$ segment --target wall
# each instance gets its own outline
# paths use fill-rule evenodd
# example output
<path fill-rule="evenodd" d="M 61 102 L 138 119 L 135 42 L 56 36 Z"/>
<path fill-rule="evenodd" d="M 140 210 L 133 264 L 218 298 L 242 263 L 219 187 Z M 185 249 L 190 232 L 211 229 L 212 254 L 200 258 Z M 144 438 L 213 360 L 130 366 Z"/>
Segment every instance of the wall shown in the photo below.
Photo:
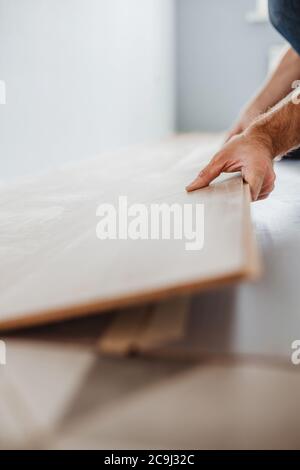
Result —
<path fill-rule="evenodd" d="M 173 4 L 171 0 L 0 0 L 0 79 L 5 80 L 7 104 L 0 106 L 0 155 L 1 167 L 0 180 L 37 172 L 64 162 L 85 158 L 106 148 L 159 138 L 173 130 L 174 120 Z"/>
<path fill-rule="evenodd" d="M 255 7 L 255 0 L 177 0 L 177 13 L 176 17 L 177 39 L 177 125 L 179 130 L 184 131 L 200 129 L 205 130 L 222 130 L 229 126 L 242 106 L 251 96 L 264 79 L 268 65 L 268 51 L 270 46 L 274 44 L 281 44 L 282 40 L 268 23 L 251 24 L 246 21 L 247 12 L 252 11 Z"/>

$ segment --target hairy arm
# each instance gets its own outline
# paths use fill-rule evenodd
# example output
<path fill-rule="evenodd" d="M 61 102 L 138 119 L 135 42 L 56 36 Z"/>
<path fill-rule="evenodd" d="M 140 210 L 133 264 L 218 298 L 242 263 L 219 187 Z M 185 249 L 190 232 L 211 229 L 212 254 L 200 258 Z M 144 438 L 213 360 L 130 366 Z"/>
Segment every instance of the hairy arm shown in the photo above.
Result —
<path fill-rule="evenodd" d="M 264 112 L 269 108 L 273 106 L 286 96 L 291 90 L 293 82 L 299 78 L 300 74 L 300 56 L 290 47 L 283 56 L 277 67 L 265 84 L 262 89 L 254 99 L 260 104 L 263 112 Z"/>
<path fill-rule="evenodd" d="M 280 62 L 275 70 L 258 93 L 243 110 L 237 122 L 228 134 L 228 139 L 242 132 L 260 115 L 272 107 L 286 96 L 291 91 L 293 82 L 300 78 L 300 56 L 290 47 L 283 56 Z"/>
<path fill-rule="evenodd" d="M 245 135 L 256 141 L 260 142 L 268 148 L 273 159 L 274 158 L 279 156 L 281 157 L 300 146 L 300 110 L 299 89 L 290 94 L 269 111 L 256 120 L 245 132 Z"/>
<path fill-rule="evenodd" d="M 193 191 L 205 187 L 218 176 L 223 172 L 228 173 L 241 171 L 243 178 L 250 186 L 253 201 L 265 199 L 274 188 L 275 176 L 273 168 L 273 159 L 278 156 L 283 156 L 288 152 L 300 146 L 300 104 L 296 104 L 299 102 L 295 91 L 279 103 L 271 110 L 261 116 L 255 121 L 242 133 L 230 139 L 223 147 L 213 158 L 207 167 L 202 170 L 194 181 L 187 187 L 187 191 Z"/>

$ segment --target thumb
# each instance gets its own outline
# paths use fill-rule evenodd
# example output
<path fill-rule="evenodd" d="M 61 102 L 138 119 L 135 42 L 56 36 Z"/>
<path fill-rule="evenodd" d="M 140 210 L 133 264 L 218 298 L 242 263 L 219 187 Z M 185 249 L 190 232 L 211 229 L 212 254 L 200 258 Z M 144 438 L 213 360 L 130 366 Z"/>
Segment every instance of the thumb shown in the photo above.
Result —
<path fill-rule="evenodd" d="M 230 139 L 236 135 L 237 135 L 243 132 L 243 128 L 241 124 L 239 123 L 238 123 L 228 132 L 225 139 L 225 143 L 227 143 Z"/>
<path fill-rule="evenodd" d="M 222 164 L 218 162 L 218 163 L 213 159 L 199 174 L 197 178 L 185 189 L 189 192 L 191 192 L 200 189 L 207 186 L 216 178 L 221 174 L 223 168 L 223 164 Z"/>

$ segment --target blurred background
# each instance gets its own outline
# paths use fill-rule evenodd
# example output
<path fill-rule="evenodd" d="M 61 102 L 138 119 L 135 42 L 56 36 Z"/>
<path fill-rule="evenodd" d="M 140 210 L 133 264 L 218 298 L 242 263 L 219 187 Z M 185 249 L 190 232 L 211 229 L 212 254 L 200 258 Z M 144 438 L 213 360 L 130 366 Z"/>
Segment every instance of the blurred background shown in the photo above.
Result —
<path fill-rule="evenodd" d="M 203 448 L 300 448 L 300 369 L 291 364 L 292 343 L 300 336 L 299 294 L 300 224 L 300 161 L 285 161 L 277 164 L 278 182 L 275 191 L 269 199 L 252 206 L 252 219 L 262 256 L 263 272 L 260 282 L 202 292 L 191 301 L 195 323 L 189 322 L 189 329 L 199 348 L 199 360 L 193 361 L 141 358 L 106 358 L 93 353 L 99 349 L 99 317 L 84 318 L 74 322 L 40 328 L 9 338 L 9 365 L 0 376 L 0 448 L 20 440 L 41 448 L 146 448 L 150 449 Z M 0 0 L 0 184 L 93 156 L 111 148 L 155 141 L 176 132 L 221 132 L 232 124 L 240 110 L 263 82 L 283 51 L 285 43 L 268 22 L 267 0 Z M 89 254 L 95 245 L 86 238 L 95 213 L 93 192 L 81 191 L 89 177 L 88 164 L 85 181 L 78 183 L 77 174 L 68 186 L 63 171 L 49 193 L 40 186 L 28 184 L 2 192 L 0 223 L 0 258 L 4 301 L 13 297 L 36 296 L 28 286 L 58 263 L 69 259 L 67 255 L 73 247 L 83 261 L 77 271 L 78 286 L 88 293 Z M 125 266 L 115 276 L 134 275 L 136 253 L 129 267 Z M 103 328 L 108 326 L 109 314 L 103 317 Z M 225 217 L 236 207 L 232 200 Z M 77 194 L 66 194 L 73 184 Z M 62 281 L 58 294 L 65 289 Z"/>
<path fill-rule="evenodd" d="M 22 175 L 34 174 L 67 162 L 87 158 L 106 149 L 156 140 L 175 131 L 218 131 L 226 129 L 232 122 L 243 105 L 263 81 L 283 46 L 283 42 L 268 22 L 267 0 L 0 0 L 0 91 L 6 90 L 6 104 L 0 104 L 0 148 L 1 168 L 0 181 L 6 181 Z"/>

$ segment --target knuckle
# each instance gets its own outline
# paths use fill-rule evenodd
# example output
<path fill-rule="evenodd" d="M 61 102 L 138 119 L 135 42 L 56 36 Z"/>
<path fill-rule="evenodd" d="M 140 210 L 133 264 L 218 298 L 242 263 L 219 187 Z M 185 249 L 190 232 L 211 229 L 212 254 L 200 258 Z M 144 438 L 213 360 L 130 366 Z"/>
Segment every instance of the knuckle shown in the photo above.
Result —
<path fill-rule="evenodd" d="M 214 167 L 215 167 L 215 162 L 212 160 L 207 166 L 200 171 L 199 176 L 201 177 L 209 175 Z"/>
<path fill-rule="evenodd" d="M 221 151 L 216 154 L 215 155 L 212 159 L 211 162 L 212 164 L 217 165 L 219 164 L 224 160 L 225 156 L 226 155 L 224 151 Z"/>
<path fill-rule="evenodd" d="M 207 175 L 208 171 L 208 168 L 206 167 L 204 168 L 199 172 L 198 177 L 202 177 Z"/>

